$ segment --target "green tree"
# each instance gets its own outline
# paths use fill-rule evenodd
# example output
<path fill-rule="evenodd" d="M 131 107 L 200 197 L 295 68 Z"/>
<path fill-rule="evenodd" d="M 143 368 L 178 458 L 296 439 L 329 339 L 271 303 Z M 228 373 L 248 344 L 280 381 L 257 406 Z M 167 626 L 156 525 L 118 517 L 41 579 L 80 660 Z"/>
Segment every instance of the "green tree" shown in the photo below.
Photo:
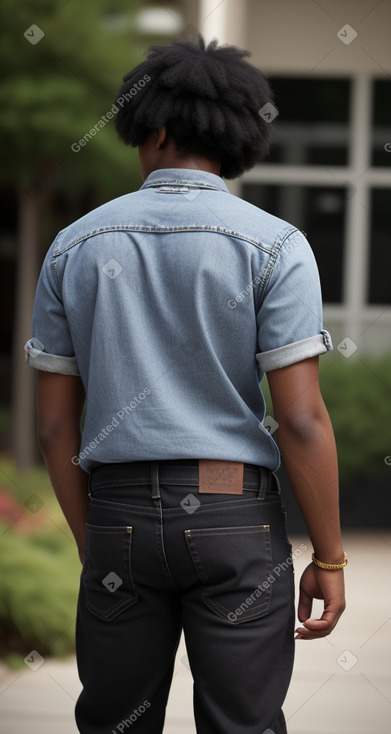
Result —
<path fill-rule="evenodd" d="M 0 177 L 16 190 L 18 199 L 17 266 L 17 289 L 15 307 L 13 362 L 13 452 L 19 467 L 30 467 L 36 457 L 34 390 L 34 371 L 24 363 L 23 346 L 30 335 L 33 299 L 40 263 L 50 242 L 42 242 L 42 223 L 47 220 L 53 195 L 60 190 L 77 195 L 86 190 L 95 190 L 96 204 L 139 186 L 140 180 L 135 151 L 124 150 L 114 131 L 112 119 L 101 123 L 113 106 L 113 99 L 124 73 L 142 60 L 146 45 L 134 35 L 135 18 L 139 8 L 138 0 L 84 0 L 80 4 L 70 0 L 10 0 L 3 7 L 3 39 L 0 48 L 0 62 L 5 75 L 0 87 L 0 127 L 2 142 Z M 93 130 L 86 145 L 75 144 Z"/>

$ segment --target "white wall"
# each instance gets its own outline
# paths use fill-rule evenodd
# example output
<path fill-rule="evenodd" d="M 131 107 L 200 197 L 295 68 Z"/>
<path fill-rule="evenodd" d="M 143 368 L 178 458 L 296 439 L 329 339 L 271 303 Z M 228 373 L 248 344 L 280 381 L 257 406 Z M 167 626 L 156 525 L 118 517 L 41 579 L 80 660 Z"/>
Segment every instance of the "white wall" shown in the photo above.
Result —
<path fill-rule="evenodd" d="M 386 0 L 380 3 L 372 0 L 271 0 L 247 0 L 247 44 L 253 55 L 252 62 L 269 73 L 332 74 L 358 73 L 363 72 L 379 75 L 391 72 L 390 32 L 391 28 L 391 2 Z M 358 35 L 352 42 L 347 45 L 340 40 L 336 33 L 348 23 Z M 353 32 L 349 31 L 345 41 L 353 37 Z"/>

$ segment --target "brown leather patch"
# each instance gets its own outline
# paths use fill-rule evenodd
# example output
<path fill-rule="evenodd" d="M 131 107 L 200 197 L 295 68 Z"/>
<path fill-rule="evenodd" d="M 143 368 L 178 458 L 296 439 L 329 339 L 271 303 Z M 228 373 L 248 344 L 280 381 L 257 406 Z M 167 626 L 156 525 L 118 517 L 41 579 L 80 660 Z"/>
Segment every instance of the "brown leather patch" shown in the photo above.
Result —
<path fill-rule="evenodd" d="M 199 493 L 206 493 L 229 494 L 243 494 L 243 477 L 244 467 L 243 463 L 219 460 L 213 460 L 199 459 Z"/>

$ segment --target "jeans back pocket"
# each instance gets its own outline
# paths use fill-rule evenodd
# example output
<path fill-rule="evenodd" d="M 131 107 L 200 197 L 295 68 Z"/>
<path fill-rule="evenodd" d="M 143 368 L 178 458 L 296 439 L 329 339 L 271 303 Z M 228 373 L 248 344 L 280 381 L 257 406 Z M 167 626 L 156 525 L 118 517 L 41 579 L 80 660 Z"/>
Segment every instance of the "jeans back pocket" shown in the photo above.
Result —
<path fill-rule="evenodd" d="M 199 578 L 203 585 L 203 600 L 215 613 L 233 623 L 237 624 L 264 616 L 268 612 L 271 600 L 272 586 L 268 581 L 273 567 L 270 531 L 269 524 L 249 526 L 221 527 L 185 530 L 186 542 Z"/>
<path fill-rule="evenodd" d="M 109 621 L 136 602 L 138 598 L 132 578 L 131 567 L 132 526 L 99 526 L 86 523 L 87 541 L 86 561 L 83 567 L 82 578 L 85 587 L 87 608 L 97 616 L 104 620 Z"/>

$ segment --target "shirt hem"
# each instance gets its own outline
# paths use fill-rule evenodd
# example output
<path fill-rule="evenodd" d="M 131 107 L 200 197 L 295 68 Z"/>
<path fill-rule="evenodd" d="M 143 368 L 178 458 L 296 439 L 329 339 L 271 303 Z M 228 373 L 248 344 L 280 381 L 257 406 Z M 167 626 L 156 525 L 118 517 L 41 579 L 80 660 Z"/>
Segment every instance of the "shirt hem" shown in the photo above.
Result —
<path fill-rule="evenodd" d="M 33 345 L 34 340 L 29 340 L 24 347 L 26 361 L 30 366 L 43 371 L 67 375 L 80 376 L 76 358 L 75 356 L 68 357 L 61 355 L 55 355 L 47 353 Z"/>
<path fill-rule="evenodd" d="M 333 350 L 332 340 L 328 331 L 323 330 L 318 334 L 307 338 L 266 352 L 257 353 L 256 357 L 262 372 L 267 372 L 276 369 L 288 366 L 295 363 L 327 352 Z"/>

